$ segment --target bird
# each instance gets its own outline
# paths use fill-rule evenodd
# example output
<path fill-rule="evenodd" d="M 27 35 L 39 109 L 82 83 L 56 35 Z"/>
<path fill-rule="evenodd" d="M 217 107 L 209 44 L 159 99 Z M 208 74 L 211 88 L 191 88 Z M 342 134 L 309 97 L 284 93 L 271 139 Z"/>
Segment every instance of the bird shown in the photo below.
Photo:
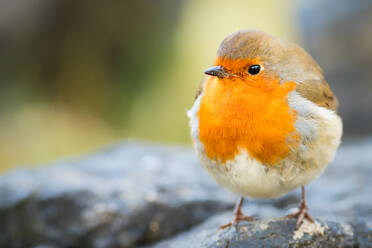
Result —
<path fill-rule="evenodd" d="M 232 192 L 241 196 L 236 204 L 232 220 L 219 228 L 225 228 L 243 221 L 253 221 L 252 217 L 244 214 L 241 208 L 245 197 L 256 198 L 277 198 L 297 188 L 301 188 L 301 201 L 297 212 L 286 216 L 296 218 L 296 230 L 306 221 L 315 222 L 309 213 L 304 187 L 321 175 L 334 158 L 342 137 L 342 120 L 337 113 L 338 101 L 327 82 L 319 65 L 304 49 L 294 43 L 255 29 L 238 30 L 227 36 L 219 46 L 213 66 L 204 71 L 205 78 L 198 87 L 193 105 L 187 112 L 189 119 L 193 147 L 202 165 L 216 183 Z"/>

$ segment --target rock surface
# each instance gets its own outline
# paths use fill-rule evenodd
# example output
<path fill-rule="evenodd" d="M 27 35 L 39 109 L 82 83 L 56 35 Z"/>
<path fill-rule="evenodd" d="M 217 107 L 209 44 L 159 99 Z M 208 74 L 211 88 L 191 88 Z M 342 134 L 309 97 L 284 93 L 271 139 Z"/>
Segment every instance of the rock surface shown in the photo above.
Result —
<path fill-rule="evenodd" d="M 219 217 L 212 218 L 205 223 L 195 228 L 191 231 L 185 234 L 180 235 L 168 241 L 157 244 L 152 248 L 197 248 L 201 247 L 210 248 L 235 248 L 258 247 L 354 247 L 368 247 L 368 244 L 359 242 L 357 238 L 361 235 L 361 232 L 366 231 L 369 233 L 369 242 L 371 242 L 372 233 L 371 227 L 361 230 L 354 230 L 350 224 L 341 224 L 336 222 L 321 220 L 316 220 L 315 224 L 307 222 L 302 225 L 300 229 L 295 230 L 295 220 L 283 218 L 281 219 L 272 219 L 264 221 L 244 222 L 239 223 L 237 227 L 231 227 L 224 230 L 217 230 L 216 226 L 218 226 L 224 218 Z"/>
<path fill-rule="evenodd" d="M 363 142 L 343 146 L 339 151 L 335 161 L 318 180 L 307 187 L 308 204 L 312 215 L 318 219 L 324 234 L 306 234 L 297 240 L 293 239 L 294 220 L 279 219 L 295 209 L 299 201 L 299 195 L 297 191 L 275 200 L 248 200 L 245 205 L 244 212 L 261 220 L 254 222 L 240 224 L 237 233 L 234 228 L 217 233 L 217 227 L 229 221 L 236 196 L 215 185 L 201 167 L 193 152 L 187 148 L 178 148 L 132 142 L 110 147 L 94 155 L 67 161 L 62 161 L 48 167 L 32 170 L 19 170 L 8 173 L 0 177 L 0 247 L 31 247 L 35 246 L 56 247 L 131 247 L 144 246 L 167 247 L 245 247 L 250 246 L 281 247 L 318 247 L 317 245 L 332 247 L 372 247 L 372 138 Z"/>
<path fill-rule="evenodd" d="M 192 152 L 188 149 L 154 146 L 137 143 L 128 143 L 121 146 L 113 147 L 87 158 L 61 162 L 39 170 L 20 170 L 9 173 L 0 178 L 0 247 L 30 247 L 36 245 L 53 245 L 59 247 L 130 247 L 167 237 L 198 223 L 217 212 L 233 207 L 235 197 L 215 185 L 203 171 Z"/>

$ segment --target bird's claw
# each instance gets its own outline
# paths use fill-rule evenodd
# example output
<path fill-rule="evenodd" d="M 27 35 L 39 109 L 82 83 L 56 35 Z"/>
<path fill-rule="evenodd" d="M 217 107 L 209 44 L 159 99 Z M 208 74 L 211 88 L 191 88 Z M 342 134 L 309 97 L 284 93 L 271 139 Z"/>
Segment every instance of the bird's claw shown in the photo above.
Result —
<path fill-rule="evenodd" d="M 228 227 L 233 226 L 237 226 L 237 224 L 241 221 L 253 221 L 254 219 L 253 217 L 247 216 L 241 213 L 239 213 L 234 216 L 233 220 L 224 225 L 220 226 L 219 229 L 220 230 L 222 230 Z"/>
<path fill-rule="evenodd" d="M 286 217 L 291 218 L 297 218 L 296 226 L 296 230 L 298 230 L 303 222 L 304 219 L 306 219 L 312 223 L 314 223 L 314 221 L 312 217 L 310 215 L 308 211 L 308 208 L 306 204 L 301 204 L 299 209 L 298 212 L 287 215 Z"/>

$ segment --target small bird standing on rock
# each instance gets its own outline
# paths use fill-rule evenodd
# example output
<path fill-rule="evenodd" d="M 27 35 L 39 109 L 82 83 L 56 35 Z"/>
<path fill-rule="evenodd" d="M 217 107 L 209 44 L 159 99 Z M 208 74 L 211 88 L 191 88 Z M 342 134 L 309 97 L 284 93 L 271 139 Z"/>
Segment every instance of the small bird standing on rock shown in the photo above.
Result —
<path fill-rule="evenodd" d="M 218 184 L 242 196 L 236 205 L 233 220 L 220 228 L 224 228 L 243 220 L 249 221 L 253 219 L 243 214 L 241 209 L 245 196 L 256 198 L 272 198 L 280 196 L 298 187 L 302 188 L 302 199 L 298 212 L 288 216 L 297 218 L 297 229 L 305 218 L 313 222 L 306 203 L 304 186 L 319 176 L 333 159 L 340 142 L 342 134 L 342 122 L 336 111 L 338 102 L 326 81 L 319 66 L 310 55 L 297 45 L 257 30 L 242 30 L 233 33 L 225 38 L 218 49 L 214 65 L 203 72 L 208 75 L 198 89 L 193 107 L 188 111 L 194 148 L 204 167 Z"/>

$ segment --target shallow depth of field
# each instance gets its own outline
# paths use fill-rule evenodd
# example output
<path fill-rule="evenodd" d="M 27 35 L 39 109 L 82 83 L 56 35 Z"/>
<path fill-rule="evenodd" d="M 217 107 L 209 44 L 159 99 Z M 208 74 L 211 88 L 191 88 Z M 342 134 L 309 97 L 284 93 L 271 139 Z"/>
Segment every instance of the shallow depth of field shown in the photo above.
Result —
<path fill-rule="evenodd" d="M 92 152 L 102 146 L 125 139 L 139 139 L 167 143 L 190 145 L 188 122 L 185 111 L 192 106 L 196 87 L 204 77 L 202 71 L 212 64 L 219 44 L 226 35 L 239 29 L 256 28 L 299 43 L 311 52 L 324 69 L 329 82 L 341 102 L 340 110 L 345 122 L 345 140 L 358 138 L 370 134 L 372 127 L 371 95 L 372 88 L 370 67 L 372 63 L 372 30 L 371 25 L 372 7 L 364 8 L 363 13 L 350 13 L 360 19 L 342 22 L 342 16 L 349 14 L 327 1 L 330 21 L 338 20 L 343 24 L 327 27 L 328 19 L 313 20 L 311 6 L 305 7 L 310 1 L 283 0 L 255 1 L 240 0 L 236 1 L 157 0 L 119 1 L 4 0 L 0 2 L 0 173 L 18 166 L 38 166 L 60 158 Z M 322 57 L 324 49 L 330 53 Z"/>

